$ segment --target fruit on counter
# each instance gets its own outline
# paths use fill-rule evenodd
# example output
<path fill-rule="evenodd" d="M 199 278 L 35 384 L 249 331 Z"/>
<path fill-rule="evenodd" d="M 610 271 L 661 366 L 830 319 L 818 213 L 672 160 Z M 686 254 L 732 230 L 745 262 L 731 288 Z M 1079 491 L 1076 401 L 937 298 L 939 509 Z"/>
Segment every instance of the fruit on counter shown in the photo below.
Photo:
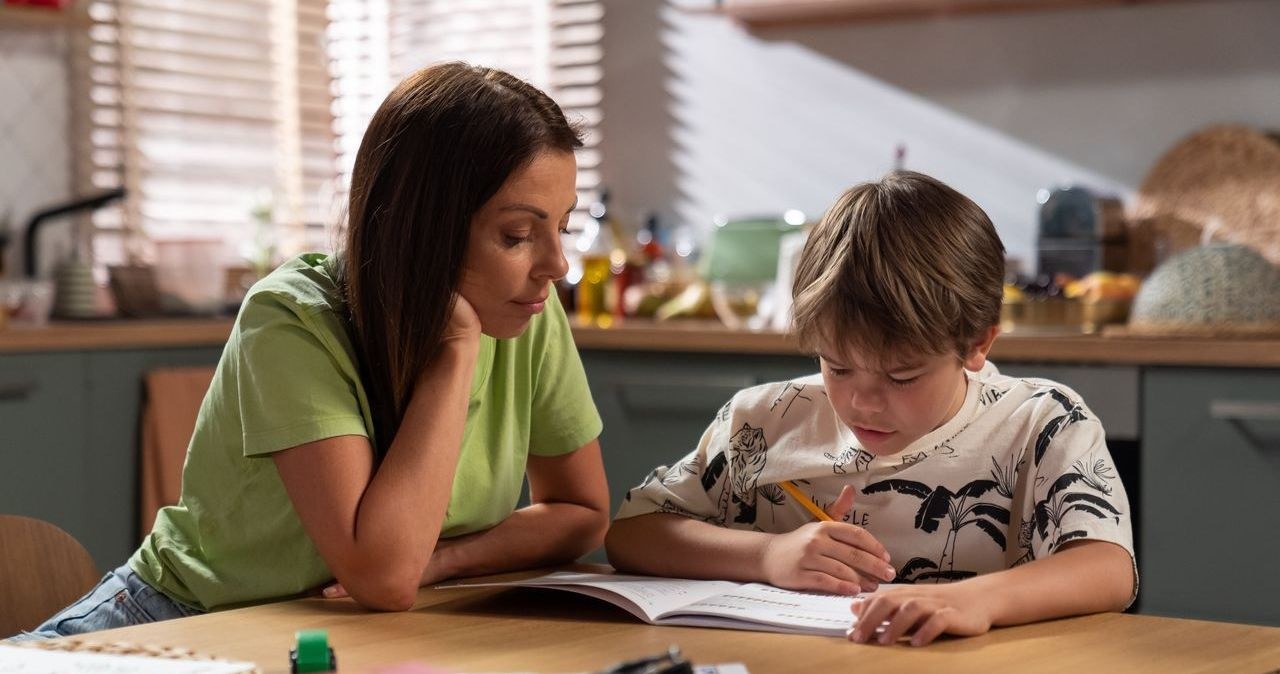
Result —
<path fill-rule="evenodd" d="M 1006 303 L 1019 302 L 1024 301 L 1026 297 L 1022 290 L 1016 285 L 1009 283 L 1003 284 L 1002 302 Z"/>
<path fill-rule="evenodd" d="M 1104 271 L 1092 272 L 1083 278 L 1065 284 L 1063 288 L 1063 294 L 1067 297 L 1091 302 L 1108 300 L 1119 301 L 1130 301 L 1136 296 L 1141 284 L 1140 280 L 1134 275 Z"/>
<path fill-rule="evenodd" d="M 655 319 L 661 321 L 677 318 L 717 318 L 711 299 L 710 287 L 704 282 L 698 281 L 689 284 L 685 289 L 672 299 L 661 305 L 655 312 Z"/>

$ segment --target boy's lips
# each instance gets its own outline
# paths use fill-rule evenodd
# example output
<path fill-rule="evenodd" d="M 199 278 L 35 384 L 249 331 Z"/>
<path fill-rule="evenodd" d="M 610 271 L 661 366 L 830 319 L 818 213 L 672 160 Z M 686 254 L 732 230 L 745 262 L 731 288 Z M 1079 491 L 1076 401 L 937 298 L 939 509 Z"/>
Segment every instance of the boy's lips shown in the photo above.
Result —
<path fill-rule="evenodd" d="M 895 431 L 889 431 L 879 430 L 861 426 L 854 425 L 853 429 L 855 433 L 862 441 L 882 441 L 892 435 Z"/>

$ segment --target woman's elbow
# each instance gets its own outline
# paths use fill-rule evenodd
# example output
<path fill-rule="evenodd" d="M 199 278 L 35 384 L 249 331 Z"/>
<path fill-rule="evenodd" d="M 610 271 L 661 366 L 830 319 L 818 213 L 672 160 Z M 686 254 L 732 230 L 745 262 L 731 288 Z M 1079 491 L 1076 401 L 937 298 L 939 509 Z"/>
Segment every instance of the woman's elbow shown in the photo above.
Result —
<path fill-rule="evenodd" d="M 412 608 L 416 601 L 417 595 L 417 583 L 390 582 L 364 583 L 353 586 L 347 586 L 347 591 L 354 600 L 363 607 L 370 610 L 388 612 L 399 612 L 406 611 Z"/>
<path fill-rule="evenodd" d="M 377 611 L 396 612 L 409 610 L 415 604 L 421 577 L 421 569 L 415 570 L 414 565 L 405 564 L 402 568 L 393 568 L 386 566 L 350 571 L 339 579 L 350 596 L 363 607 Z"/>

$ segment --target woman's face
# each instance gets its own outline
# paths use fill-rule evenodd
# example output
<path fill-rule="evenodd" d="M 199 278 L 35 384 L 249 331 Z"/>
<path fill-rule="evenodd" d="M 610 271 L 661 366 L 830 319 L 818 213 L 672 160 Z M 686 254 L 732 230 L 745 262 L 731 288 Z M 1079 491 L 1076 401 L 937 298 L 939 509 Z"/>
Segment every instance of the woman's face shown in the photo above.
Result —
<path fill-rule="evenodd" d="M 533 315 L 541 312 L 550 293 L 555 292 L 551 284 L 565 275 L 568 266 L 562 252 L 561 234 L 576 203 L 576 160 L 572 153 L 550 150 L 536 155 L 532 161 L 512 174 L 493 197 L 482 206 L 472 219 L 466 256 L 459 293 L 476 309 L 483 333 L 499 339 L 516 337 L 524 331 Z"/>

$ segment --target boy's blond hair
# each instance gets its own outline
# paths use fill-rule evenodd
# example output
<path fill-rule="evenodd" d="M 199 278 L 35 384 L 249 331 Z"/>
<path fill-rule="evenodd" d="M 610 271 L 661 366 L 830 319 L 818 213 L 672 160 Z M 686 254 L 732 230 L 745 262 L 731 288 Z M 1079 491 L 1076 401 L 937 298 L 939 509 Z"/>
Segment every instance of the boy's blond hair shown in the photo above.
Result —
<path fill-rule="evenodd" d="M 793 330 L 803 348 L 812 354 L 828 348 L 827 357 L 843 357 L 850 348 L 877 360 L 859 365 L 884 367 L 894 358 L 939 354 L 951 350 L 963 358 L 986 330 L 999 323 L 1005 250 L 988 216 L 976 203 L 932 177 L 909 171 L 894 171 L 877 182 L 864 183 L 845 191 L 811 232 L 799 260 L 793 288 Z"/>

